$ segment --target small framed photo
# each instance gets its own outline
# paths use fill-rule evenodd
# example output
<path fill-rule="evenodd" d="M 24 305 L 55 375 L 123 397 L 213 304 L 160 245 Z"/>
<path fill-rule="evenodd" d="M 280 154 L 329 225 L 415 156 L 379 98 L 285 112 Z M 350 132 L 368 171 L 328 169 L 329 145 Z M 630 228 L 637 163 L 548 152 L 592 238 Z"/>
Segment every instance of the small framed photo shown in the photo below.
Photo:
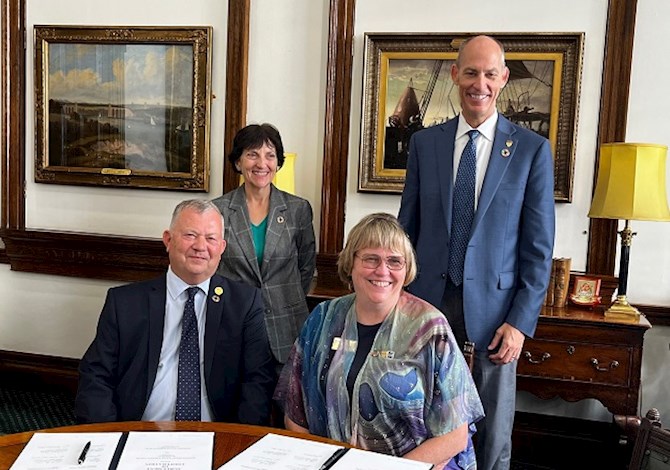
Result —
<path fill-rule="evenodd" d="M 575 276 L 573 291 L 570 296 L 571 301 L 576 305 L 591 306 L 598 305 L 601 301 L 600 291 L 601 279 L 596 277 L 582 276 Z"/>

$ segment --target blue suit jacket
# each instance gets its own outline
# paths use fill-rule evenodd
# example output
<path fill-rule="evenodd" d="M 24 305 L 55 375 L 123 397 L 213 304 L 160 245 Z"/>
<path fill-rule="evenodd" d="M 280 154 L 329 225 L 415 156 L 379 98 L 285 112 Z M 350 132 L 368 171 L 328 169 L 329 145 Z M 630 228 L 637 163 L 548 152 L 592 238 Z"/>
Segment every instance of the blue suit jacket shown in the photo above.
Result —
<path fill-rule="evenodd" d="M 166 276 L 110 289 L 99 320 L 96 337 L 81 360 L 79 384 L 75 405 L 75 414 L 79 422 L 97 422 L 141 420 L 155 380 L 162 345 L 166 297 Z M 270 402 L 274 384 L 274 372 L 269 345 L 263 321 L 263 303 L 259 289 L 215 275 L 211 279 L 207 300 L 204 345 L 204 380 L 215 421 L 265 424 L 269 422 Z M 219 302 L 213 301 L 215 287 L 223 287 Z"/>
<path fill-rule="evenodd" d="M 555 222 L 553 160 L 548 140 L 533 132 L 513 124 L 503 116 L 499 115 L 492 152 L 480 194 L 465 258 L 463 290 L 464 316 L 468 337 L 479 350 L 485 350 L 499 326 L 507 322 L 529 337 L 533 336 L 548 284 L 552 260 Z M 453 151 L 458 121 L 457 117 L 444 124 L 419 131 L 411 138 L 405 186 L 402 197 L 399 218 L 417 252 L 419 275 L 409 287 L 410 292 L 440 307 L 447 280 L 448 255 L 451 232 L 453 189 Z"/>

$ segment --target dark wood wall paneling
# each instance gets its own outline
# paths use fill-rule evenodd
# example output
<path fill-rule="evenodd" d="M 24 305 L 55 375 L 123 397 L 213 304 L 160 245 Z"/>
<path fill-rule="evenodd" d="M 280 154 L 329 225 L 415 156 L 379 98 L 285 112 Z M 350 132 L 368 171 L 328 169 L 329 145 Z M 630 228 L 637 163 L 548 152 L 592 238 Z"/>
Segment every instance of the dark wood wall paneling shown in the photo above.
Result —
<path fill-rule="evenodd" d="M 25 224 L 25 109 L 25 0 L 1 0 L 2 4 L 2 49 L 8 60 L 2 61 L 2 97 L 4 104 L 2 119 L 2 224 L 0 232 L 7 249 L 0 251 L 0 262 L 10 262 L 12 270 L 124 281 L 131 281 L 152 277 L 165 269 L 167 262 L 161 240 L 94 234 L 26 229 Z M 337 275 L 335 262 L 344 240 L 344 230 L 352 71 L 352 49 L 356 0 L 331 0 L 328 45 L 325 130 L 322 180 L 323 184 L 317 276 L 312 298 L 319 299 L 343 293 L 344 288 Z M 609 0 L 598 142 L 625 141 L 626 113 L 629 90 L 637 0 Z M 226 155 L 230 149 L 235 132 L 246 124 L 250 0 L 229 0 L 224 147 Z M 588 246 L 587 273 L 613 275 L 618 241 L 616 221 L 592 218 Z M 641 306 L 653 324 L 670 325 L 670 306 Z M 237 174 L 224 170 L 224 192 L 237 186 Z"/>

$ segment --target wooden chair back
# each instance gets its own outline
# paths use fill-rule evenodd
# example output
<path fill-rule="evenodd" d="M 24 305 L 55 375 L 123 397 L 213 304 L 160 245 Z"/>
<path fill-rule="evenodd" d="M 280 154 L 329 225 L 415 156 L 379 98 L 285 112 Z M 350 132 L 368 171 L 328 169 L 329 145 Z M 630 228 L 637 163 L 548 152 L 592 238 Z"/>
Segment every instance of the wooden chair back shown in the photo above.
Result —
<path fill-rule="evenodd" d="M 670 430 L 662 428 L 658 409 L 652 408 L 641 421 L 637 435 L 629 467 L 629 470 L 670 470 Z"/>

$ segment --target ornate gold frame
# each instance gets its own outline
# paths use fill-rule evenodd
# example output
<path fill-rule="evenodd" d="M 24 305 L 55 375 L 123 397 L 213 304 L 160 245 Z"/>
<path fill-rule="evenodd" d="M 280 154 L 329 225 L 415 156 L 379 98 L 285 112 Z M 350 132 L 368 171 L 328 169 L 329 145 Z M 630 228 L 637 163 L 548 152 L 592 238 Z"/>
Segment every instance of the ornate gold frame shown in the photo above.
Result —
<path fill-rule="evenodd" d="M 408 142 L 412 133 L 423 126 L 431 125 L 427 110 L 435 82 L 453 86 L 448 93 L 454 96 L 452 105 L 444 108 L 449 114 L 443 117 L 454 117 L 460 110 L 457 94 L 449 75 L 451 63 L 455 60 L 460 42 L 473 34 L 415 33 L 385 34 L 369 33 L 365 35 L 365 60 L 363 122 L 359 171 L 359 192 L 401 193 L 404 184 Z M 499 39 L 505 47 L 507 63 L 512 71 L 511 77 L 519 79 L 512 82 L 512 78 L 501 94 L 498 105 L 500 113 L 549 137 L 555 157 L 555 200 L 570 203 L 572 194 L 574 159 L 584 37 L 584 33 L 534 33 L 528 34 L 486 33 Z M 387 99 L 399 98 L 402 91 L 392 88 L 393 62 L 402 64 L 403 77 L 410 66 L 416 73 L 416 77 L 434 77 L 433 83 L 428 80 L 425 87 L 417 87 L 421 116 L 411 116 L 409 123 L 399 122 L 395 127 L 386 122 L 394 110 L 389 108 Z M 520 83 L 535 91 L 541 83 L 549 102 L 545 104 L 534 101 L 523 102 L 531 93 L 521 94 Z M 537 78 L 531 74 L 522 74 L 514 71 L 521 68 L 528 73 L 529 64 L 551 66 L 546 69 L 554 71 L 546 77 Z M 511 113 L 506 111 L 507 102 L 505 92 L 515 99 Z"/>
<path fill-rule="evenodd" d="M 64 26 L 41 26 L 35 26 L 35 111 L 36 131 L 35 182 L 42 183 L 205 191 L 209 188 L 210 54 L 212 27 Z"/>

